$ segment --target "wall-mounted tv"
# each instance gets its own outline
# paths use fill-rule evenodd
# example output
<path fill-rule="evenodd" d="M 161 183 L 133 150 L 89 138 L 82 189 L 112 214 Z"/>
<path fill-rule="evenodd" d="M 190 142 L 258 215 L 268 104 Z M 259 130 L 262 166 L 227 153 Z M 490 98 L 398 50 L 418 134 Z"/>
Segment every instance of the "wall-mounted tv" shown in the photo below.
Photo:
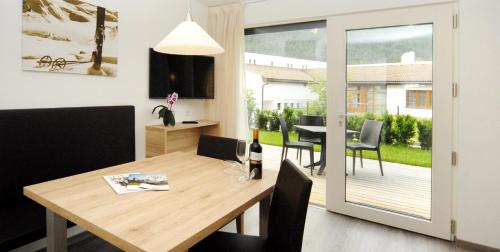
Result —
<path fill-rule="evenodd" d="M 214 99 L 214 58 L 206 56 L 190 56 L 167 54 L 162 54 L 150 49 L 149 82 L 149 98 L 155 99 L 158 98 L 166 98 L 167 94 L 174 92 L 178 93 L 180 99 Z"/>

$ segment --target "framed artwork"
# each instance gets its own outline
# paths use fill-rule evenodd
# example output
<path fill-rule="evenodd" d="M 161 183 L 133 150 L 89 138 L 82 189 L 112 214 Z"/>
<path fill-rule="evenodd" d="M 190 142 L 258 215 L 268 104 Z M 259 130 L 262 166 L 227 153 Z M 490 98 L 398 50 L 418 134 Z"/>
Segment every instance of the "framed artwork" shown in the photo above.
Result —
<path fill-rule="evenodd" d="M 118 57 L 118 12 L 105 5 L 107 1 L 78 0 L 23 0 L 22 29 L 22 70 L 61 73 L 70 73 L 116 77 L 117 73 Z"/>

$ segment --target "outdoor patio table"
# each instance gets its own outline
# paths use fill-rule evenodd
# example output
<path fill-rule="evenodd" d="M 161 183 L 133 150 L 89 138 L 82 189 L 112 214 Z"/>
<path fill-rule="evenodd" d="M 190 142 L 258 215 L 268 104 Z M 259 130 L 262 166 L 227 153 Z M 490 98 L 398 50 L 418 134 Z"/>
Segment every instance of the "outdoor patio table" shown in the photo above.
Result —
<path fill-rule="evenodd" d="M 314 166 L 320 166 L 318 173 L 319 176 L 323 173 L 326 166 L 326 135 L 327 127 L 325 126 L 313 126 L 299 125 L 295 125 L 296 130 L 299 131 L 315 133 L 319 135 L 320 136 L 321 144 L 321 149 L 320 160 L 312 164 Z M 355 131 L 347 129 L 346 133 L 351 135 L 357 133 L 357 131 Z M 306 166 L 306 167 L 310 167 L 311 165 L 308 165 L 310 166 Z"/>

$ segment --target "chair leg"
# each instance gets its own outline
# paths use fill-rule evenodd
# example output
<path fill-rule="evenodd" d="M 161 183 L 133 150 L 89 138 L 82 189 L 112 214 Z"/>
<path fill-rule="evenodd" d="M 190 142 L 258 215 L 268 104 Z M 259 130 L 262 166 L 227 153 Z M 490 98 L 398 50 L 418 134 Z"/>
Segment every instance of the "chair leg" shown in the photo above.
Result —
<path fill-rule="evenodd" d="M 236 223 L 237 233 L 240 234 L 244 234 L 244 214 L 242 214 L 237 217 L 236 218 Z"/>
<path fill-rule="evenodd" d="M 355 165 L 356 153 L 356 149 L 353 149 L 353 171 L 352 169 L 353 173 L 353 176 L 355 176 Z"/>
<path fill-rule="evenodd" d="M 310 164 L 311 172 L 311 176 L 313 176 L 314 164 L 314 148 L 311 148 L 310 151 L 310 158 L 311 166 Z"/>
<path fill-rule="evenodd" d="M 285 147 L 284 145 L 282 148 L 281 161 L 282 162 L 284 157 Z"/>
<path fill-rule="evenodd" d="M 380 149 L 377 149 L 378 161 L 379 161 L 380 171 L 382 176 L 384 176 L 382 164 L 381 159 Z"/>
<path fill-rule="evenodd" d="M 286 147 L 285 152 L 285 158 L 286 160 L 288 153 L 288 149 L 290 148 Z"/>
<path fill-rule="evenodd" d="M 296 155 L 296 159 L 299 159 L 299 153 L 300 149 L 297 149 Z"/>
<path fill-rule="evenodd" d="M 302 148 L 300 148 L 300 154 L 299 161 L 299 165 L 301 165 L 302 157 Z M 296 151 L 299 152 L 299 150 Z"/>
<path fill-rule="evenodd" d="M 363 156 L 361 148 L 360 150 L 360 158 L 361 168 L 363 168 Z"/>

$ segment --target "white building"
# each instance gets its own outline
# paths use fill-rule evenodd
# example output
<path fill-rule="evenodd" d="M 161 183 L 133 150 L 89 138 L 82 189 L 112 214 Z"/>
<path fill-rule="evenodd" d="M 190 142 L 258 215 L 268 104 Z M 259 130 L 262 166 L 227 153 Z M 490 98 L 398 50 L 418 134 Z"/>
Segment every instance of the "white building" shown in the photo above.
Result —
<path fill-rule="evenodd" d="M 432 62 L 415 62 L 414 54 L 409 53 L 402 55 L 402 63 L 367 64 L 351 65 L 347 66 L 347 113 L 370 113 L 379 114 L 386 111 L 390 114 L 407 114 L 415 117 L 432 118 Z M 246 79 L 247 89 L 252 90 L 258 109 L 282 111 L 285 107 L 300 108 L 305 108 L 309 101 L 317 99 L 317 95 L 309 89 L 308 84 L 315 79 L 326 79 L 326 62 L 314 61 L 251 53 L 246 53 Z"/>
<path fill-rule="evenodd" d="M 315 79 L 308 73 L 307 69 L 321 67 L 326 69 L 326 62 L 313 61 L 291 58 L 251 53 L 245 53 L 246 63 L 246 81 L 247 89 L 252 91 L 259 109 L 282 111 L 285 107 L 300 108 L 305 108 L 309 101 L 317 99 L 317 95 L 310 90 L 308 84 Z"/>

